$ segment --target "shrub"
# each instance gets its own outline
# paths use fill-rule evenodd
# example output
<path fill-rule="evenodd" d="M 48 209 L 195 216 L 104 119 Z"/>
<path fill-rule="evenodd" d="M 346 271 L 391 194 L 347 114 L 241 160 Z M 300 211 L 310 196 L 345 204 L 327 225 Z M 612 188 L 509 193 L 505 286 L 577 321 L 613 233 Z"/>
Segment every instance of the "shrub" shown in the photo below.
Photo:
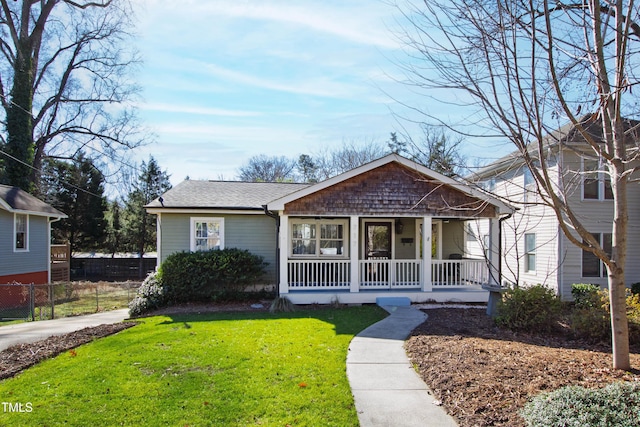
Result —
<path fill-rule="evenodd" d="M 264 275 L 266 264 L 261 256 L 255 255 L 246 250 L 230 248 L 229 249 L 194 252 L 181 252 L 170 255 L 161 265 L 158 272 L 169 302 L 173 303 L 190 302 L 208 302 L 214 300 L 233 298 L 233 296 L 243 292 L 247 286 L 255 284 L 258 279 Z"/>
<path fill-rule="evenodd" d="M 561 304 L 560 299 L 556 296 L 554 291 L 542 285 L 539 284 L 528 288 L 513 288 L 506 291 L 499 302 L 497 308 L 496 324 L 500 325 L 516 331 L 549 331 L 554 329 L 560 314 L 561 308 Z"/>
<path fill-rule="evenodd" d="M 571 292 L 574 299 L 575 306 L 578 308 L 590 308 L 595 307 L 600 305 L 600 298 L 599 294 L 600 289 L 599 285 L 580 283 L 582 284 L 573 284 L 572 287 Z"/>
<path fill-rule="evenodd" d="M 627 383 L 613 383 L 602 389 L 594 390 L 576 386 L 564 387 L 549 393 L 540 394 L 527 403 L 521 413 L 528 427 L 551 427 L 555 426 L 568 427 L 599 426 L 613 426 L 626 427 L 637 426 L 640 418 L 640 385 Z"/>
<path fill-rule="evenodd" d="M 129 304 L 129 315 L 132 317 L 139 316 L 151 310 L 166 306 L 167 300 L 162 283 L 160 282 L 156 273 L 152 272 L 146 278 L 138 289 L 137 293 L 133 300 Z"/>
<path fill-rule="evenodd" d="M 635 295 L 640 294 L 640 282 L 635 282 L 637 283 L 633 283 L 630 288 L 632 293 Z"/>

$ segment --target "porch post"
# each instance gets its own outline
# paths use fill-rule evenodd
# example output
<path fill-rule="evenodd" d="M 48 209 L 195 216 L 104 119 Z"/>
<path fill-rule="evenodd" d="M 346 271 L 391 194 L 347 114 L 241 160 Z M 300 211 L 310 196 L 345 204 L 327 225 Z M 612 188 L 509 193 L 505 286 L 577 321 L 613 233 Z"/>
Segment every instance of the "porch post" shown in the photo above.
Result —
<path fill-rule="evenodd" d="M 424 216 L 422 224 L 422 276 L 422 292 L 432 292 L 432 253 L 431 249 L 432 235 L 432 217 L 428 217 Z"/>
<path fill-rule="evenodd" d="M 491 285 L 499 285 L 499 265 L 501 261 L 501 255 L 498 250 L 499 246 L 499 235 L 500 237 L 499 228 L 500 226 L 498 218 L 490 218 L 490 225 L 489 235 L 488 262 L 489 271 L 488 284 Z"/>
<path fill-rule="evenodd" d="M 280 273 L 279 282 L 279 294 L 285 294 L 289 292 L 288 279 L 288 258 L 290 239 L 289 241 L 289 236 L 288 215 L 281 215 L 280 218 L 279 243 L 279 275 Z"/>
<path fill-rule="evenodd" d="M 355 293 L 359 292 L 359 220 L 358 216 L 350 216 L 350 288 L 350 292 Z"/>

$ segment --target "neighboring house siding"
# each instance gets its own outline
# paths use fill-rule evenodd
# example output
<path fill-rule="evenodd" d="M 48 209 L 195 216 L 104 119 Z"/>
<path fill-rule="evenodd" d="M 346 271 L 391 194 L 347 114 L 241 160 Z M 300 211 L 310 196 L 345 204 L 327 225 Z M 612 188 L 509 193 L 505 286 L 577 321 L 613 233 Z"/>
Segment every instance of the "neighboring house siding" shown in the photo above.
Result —
<path fill-rule="evenodd" d="M 586 229 L 593 233 L 611 233 L 614 202 L 610 200 L 582 200 L 582 186 L 576 184 L 571 187 L 570 202 Z M 626 281 L 627 285 L 640 281 L 640 264 L 636 261 L 640 259 L 640 209 L 640 186 L 633 182 L 628 185 L 628 196 L 629 216 L 627 242 L 627 254 L 625 270 Z M 582 250 L 571 243 L 567 237 L 563 235 L 562 240 L 563 248 L 562 252 L 564 260 L 563 266 L 563 295 L 570 295 L 572 283 L 591 283 L 607 286 L 607 277 L 582 277 Z M 566 151 L 563 157 L 565 169 L 581 170 L 580 158 L 576 154 Z"/>
<path fill-rule="evenodd" d="M 0 209 L 0 277 L 4 277 L 14 275 L 20 275 L 39 272 L 47 272 L 49 267 L 48 250 L 48 219 L 45 217 L 30 215 L 29 217 L 28 240 L 28 251 L 14 252 L 14 214 Z"/>
<path fill-rule="evenodd" d="M 267 263 L 267 277 L 270 283 L 275 282 L 276 260 L 275 255 L 276 239 L 275 220 L 265 215 L 255 214 L 242 215 L 232 214 L 202 214 L 198 212 L 191 214 L 181 214 L 161 213 L 161 252 L 158 259 L 161 264 L 170 254 L 183 251 L 190 251 L 190 223 L 192 217 L 204 218 L 208 217 L 217 218 L 224 218 L 224 248 L 238 248 L 248 250 L 252 253 L 263 257 Z"/>
<path fill-rule="evenodd" d="M 515 203 L 524 200 L 524 173 L 522 168 L 500 175 L 496 180 L 495 193 L 504 196 L 520 209 L 509 219 L 503 222 L 503 279 L 508 282 L 529 285 L 540 283 L 552 287 L 566 300 L 571 298 L 571 288 L 573 283 L 591 283 L 607 286 L 607 277 L 582 277 L 582 250 L 573 244 L 563 233 L 553 210 L 545 206 L 534 206 Z M 559 164 L 552 163 L 548 168 L 548 172 L 566 191 L 566 196 L 573 210 L 587 230 L 593 233 L 612 233 L 613 200 L 582 200 L 582 179 L 580 173 L 582 166 L 580 157 L 574 151 L 564 150 L 558 157 Z M 629 224 L 627 262 L 625 270 L 627 285 L 640 281 L 640 263 L 636 262 L 640 257 L 640 186 L 633 182 L 628 185 Z M 536 273 L 525 272 L 525 233 L 536 233 Z M 488 221 L 482 220 L 473 225 L 479 235 L 488 233 Z M 473 253 L 478 252 L 478 242 L 470 242 L 467 248 Z M 559 174 L 560 166 L 566 172 L 562 180 Z M 529 202 L 534 201 L 528 193 Z"/>

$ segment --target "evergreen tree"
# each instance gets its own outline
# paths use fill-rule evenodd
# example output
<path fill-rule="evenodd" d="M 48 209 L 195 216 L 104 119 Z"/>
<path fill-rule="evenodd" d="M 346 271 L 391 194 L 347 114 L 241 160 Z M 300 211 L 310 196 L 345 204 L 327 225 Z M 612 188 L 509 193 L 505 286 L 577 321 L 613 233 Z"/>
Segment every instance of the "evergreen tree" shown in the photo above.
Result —
<path fill-rule="evenodd" d="M 45 192 L 44 199 L 53 206 L 69 216 L 52 224 L 52 235 L 56 241 L 69 241 L 72 252 L 79 251 L 96 250 L 101 248 L 104 241 L 106 228 L 105 212 L 107 208 L 107 202 L 104 193 L 104 175 L 94 166 L 92 161 L 81 152 L 72 162 L 53 159 L 47 159 L 45 163 L 43 185 Z"/>
<path fill-rule="evenodd" d="M 147 214 L 145 206 L 171 188 L 169 177 L 166 171 L 161 170 L 156 160 L 151 156 L 147 163 L 143 162 L 138 180 L 134 185 L 134 189 L 130 192 L 126 201 L 123 214 L 124 232 L 129 250 L 136 252 L 140 256 L 142 269 L 142 258 L 145 253 L 156 249 L 156 221 L 154 216 Z"/>

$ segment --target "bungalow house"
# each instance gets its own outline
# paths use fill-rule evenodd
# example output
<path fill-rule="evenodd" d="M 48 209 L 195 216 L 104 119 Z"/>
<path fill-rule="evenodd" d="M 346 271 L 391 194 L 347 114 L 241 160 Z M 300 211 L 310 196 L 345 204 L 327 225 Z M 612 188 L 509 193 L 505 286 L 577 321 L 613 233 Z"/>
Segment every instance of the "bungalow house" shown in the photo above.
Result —
<path fill-rule="evenodd" d="M 51 278 L 51 223 L 66 217 L 66 215 L 26 192 L 16 187 L 0 185 L 0 285 L 13 282 L 40 284 L 50 283 Z"/>
<path fill-rule="evenodd" d="M 562 231 L 554 211 L 543 203 L 530 171 L 526 166 L 520 153 L 516 151 L 488 165 L 469 178 L 479 183 L 488 191 L 515 206 L 517 210 L 512 217 L 502 223 L 502 271 L 503 285 L 516 284 L 523 286 L 541 284 L 553 288 L 563 300 L 572 300 L 571 285 L 577 283 L 588 283 L 607 286 L 607 274 L 604 264 L 591 253 L 572 244 Z M 547 136 L 544 142 L 547 171 L 553 179 L 555 187 L 563 190 L 564 198 L 576 214 L 582 224 L 610 252 L 613 211 L 613 205 L 610 180 L 604 169 L 603 161 L 596 157 L 584 138 L 572 124 L 567 124 Z M 640 220 L 640 186 L 632 181 L 628 187 L 629 219 L 628 249 L 625 280 L 629 284 L 640 281 L 640 263 L 636 262 L 640 257 L 640 233 L 637 226 Z M 467 253 L 477 255 L 483 253 L 485 236 L 489 234 L 489 224 L 484 221 L 469 225 L 466 242 Z M 602 141 L 602 130 L 599 120 L 587 115 L 581 123 L 596 141 Z M 631 149 L 637 151 L 637 144 L 640 139 L 637 121 L 628 121 L 626 125 Z M 640 165 L 639 161 L 634 161 L 636 167 Z M 533 159 L 539 155 L 532 152 Z"/>
<path fill-rule="evenodd" d="M 481 286 L 497 282 L 496 268 L 499 219 L 512 211 L 511 207 L 479 190 L 437 173 L 398 155 L 392 154 L 317 184 L 227 182 L 211 181 L 184 181 L 147 206 L 148 212 L 157 215 L 159 264 L 172 252 L 238 247 L 263 256 L 270 266 L 265 283 L 277 285 L 278 293 L 296 303 L 328 303 L 336 299 L 343 303 L 374 303 L 378 297 L 407 297 L 414 301 L 487 301 L 488 293 Z M 487 219 L 490 229 L 490 246 L 486 256 L 470 257 L 465 252 L 465 223 L 479 218 Z"/>

